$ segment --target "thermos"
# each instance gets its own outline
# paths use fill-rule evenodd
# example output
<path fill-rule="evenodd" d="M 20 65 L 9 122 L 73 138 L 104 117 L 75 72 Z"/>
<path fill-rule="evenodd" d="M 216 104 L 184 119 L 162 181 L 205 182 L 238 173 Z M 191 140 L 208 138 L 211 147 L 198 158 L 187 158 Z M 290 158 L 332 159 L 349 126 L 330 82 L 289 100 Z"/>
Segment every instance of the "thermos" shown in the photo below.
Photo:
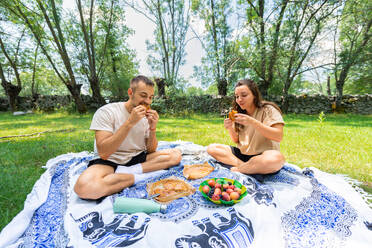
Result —
<path fill-rule="evenodd" d="M 167 205 L 157 203 L 152 200 L 135 198 L 117 197 L 114 202 L 113 207 L 114 213 L 130 213 L 128 214 L 140 212 L 149 213 L 153 213 L 158 212 L 165 213 L 167 209 Z"/>

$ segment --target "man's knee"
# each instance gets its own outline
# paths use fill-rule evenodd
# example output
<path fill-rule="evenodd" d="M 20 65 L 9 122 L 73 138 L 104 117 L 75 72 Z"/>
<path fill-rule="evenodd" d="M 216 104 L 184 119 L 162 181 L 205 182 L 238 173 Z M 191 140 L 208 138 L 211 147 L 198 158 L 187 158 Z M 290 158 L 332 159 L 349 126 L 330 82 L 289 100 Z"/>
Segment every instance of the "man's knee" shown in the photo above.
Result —
<path fill-rule="evenodd" d="M 85 199 L 97 199 L 103 196 L 102 187 L 99 186 L 97 182 L 96 178 L 93 177 L 89 175 L 86 175 L 82 174 L 78 179 L 75 184 L 74 189 L 75 192 L 80 198 Z"/>

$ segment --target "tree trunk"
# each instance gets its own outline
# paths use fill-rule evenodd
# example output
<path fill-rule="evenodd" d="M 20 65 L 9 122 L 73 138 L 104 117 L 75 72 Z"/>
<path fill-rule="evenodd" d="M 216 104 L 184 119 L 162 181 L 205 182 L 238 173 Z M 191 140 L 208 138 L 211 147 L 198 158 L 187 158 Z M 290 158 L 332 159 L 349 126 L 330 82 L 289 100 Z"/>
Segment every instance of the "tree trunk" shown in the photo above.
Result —
<path fill-rule="evenodd" d="M 258 85 L 261 95 L 265 98 L 268 94 L 268 89 L 270 85 L 270 82 L 265 80 L 260 80 L 260 83 L 259 81 Z"/>
<path fill-rule="evenodd" d="M 92 90 L 92 98 L 93 102 L 98 103 L 104 105 L 106 103 L 105 100 L 100 93 L 100 87 L 98 77 L 94 77 L 96 78 L 89 78 L 90 85 Z"/>
<path fill-rule="evenodd" d="M 282 101 L 281 109 L 283 113 L 287 113 L 288 111 L 289 106 L 288 99 L 288 93 L 291 83 L 290 79 L 287 79 L 284 86 L 283 90 Z"/>
<path fill-rule="evenodd" d="M 10 108 L 12 112 L 16 111 L 18 106 L 18 95 L 22 88 L 18 86 L 12 84 L 6 80 L 2 67 L 1 63 L 0 66 L 0 72 L 1 84 L 3 87 L 6 95 L 7 95 Z"/>
<path fill-rule="evenodd" d="M 2 79 L 2 85 L 8 98 L 10 108 L 12 112 L 16 111 L 18 108 L 18 95 L 22 88 L 21 88 L 6 81 L 4 82 Z"/>
<path fill-rule="evenodd" d="M 84 113 L 88 110 L 87 109 L 86 105 L 82 99 L 80 93 L 82 84 L 71 84 L 70 82 L 66 82 L 66 85 L 70 92 L 73 98 L 76 105 L 77 109 L 79 113 Z"/>
<path fill-rule="evenodd" d="M 341 106 L 343 94 L 343 89 L 347 76 L 349 69 L 352 66 L 346 65 L 341 72 L 340 75 L 339 79 L 336 82 L 336 93 L 337 91 L 336 100 L 336 111 L 339 112 L 343 112 L 342 106 Z"/>
<path fill-rule="evenodd" d="M 225 96 L 226 96 L 227 92 L 227 80 L 224 78 L 222 78 L 218 80 L 218 86 L 217 84 L 218 91 L 218 95 Z"/>
<path fill-rule="evenodd" d="M 158 94 L 160 98 L 164 98 L 166 97 L 165 92 L 165 79 L 163 78 L 155 78 L 155 80 L 154 80 L 157 86 L 158 90 Z"/>
<path fill-rule="evenodd" d="M 330 82 L 330 76 L 328 76 L 327 79 L 327 91 L 328 97 L 331 97 L 331 93 Z"/>

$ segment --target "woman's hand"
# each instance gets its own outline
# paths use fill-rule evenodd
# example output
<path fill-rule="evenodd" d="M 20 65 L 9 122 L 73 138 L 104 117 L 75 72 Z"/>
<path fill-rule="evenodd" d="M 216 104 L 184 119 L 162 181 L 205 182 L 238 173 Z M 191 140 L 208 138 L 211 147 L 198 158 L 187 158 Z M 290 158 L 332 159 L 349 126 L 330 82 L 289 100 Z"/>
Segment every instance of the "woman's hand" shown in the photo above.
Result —
<path fill-rule="evenodd" d="M 248 115 L 239 113 L 237 114 L 235 114 L 235 122 L 244 126 L 247 126 L 253 124 L 253 123 L 255 120 L 255 119 Z"/>
<path fill-rule="evenodd" d="M 224 120 L 224 125 L 225 129 L 229 130 L 233 129 L 233 123 L 231 119 L 227 118 Z"/>

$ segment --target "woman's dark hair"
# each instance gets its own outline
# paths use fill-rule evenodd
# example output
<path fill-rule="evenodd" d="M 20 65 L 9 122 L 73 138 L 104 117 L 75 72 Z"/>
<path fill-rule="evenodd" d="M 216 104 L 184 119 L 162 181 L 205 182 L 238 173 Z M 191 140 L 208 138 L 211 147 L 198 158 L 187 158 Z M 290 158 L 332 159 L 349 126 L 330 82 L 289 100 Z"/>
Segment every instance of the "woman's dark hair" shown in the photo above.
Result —
<path fill-rule="evenodd" d="M 257 85 L 253 80 L 249 79 L 243 79 L 239 81 L 238 81 L 234 89 L 235 89 L 240 86 L 247 86 L 252 93 L 254 97 L 254 101 L 253 102 L 256 107 L 257 108 L 261 108 L 265 106 L 266 105 L 271 105 L 274 107 L 282 114 L 282 112 L 278 106 L 275 103 L 263 100 L 261 94 Z M 239 105 L 236 102 L 236 100 L 234 96 L 233 105 L 233 109 L 235 110 L 239 113 L 247 114 L 246 110 L 241 109 Z M 235 124 L 235 130 L 237 131 L 241 129 L 243 125 L 237 124 Z"/>

